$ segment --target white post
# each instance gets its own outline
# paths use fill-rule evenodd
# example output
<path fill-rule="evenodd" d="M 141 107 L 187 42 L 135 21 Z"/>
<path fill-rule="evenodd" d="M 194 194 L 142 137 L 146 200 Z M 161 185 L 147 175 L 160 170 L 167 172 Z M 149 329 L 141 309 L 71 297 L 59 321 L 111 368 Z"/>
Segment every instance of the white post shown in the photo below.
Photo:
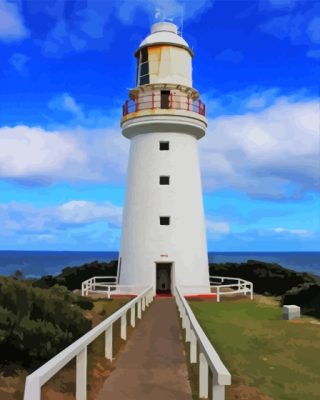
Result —
<path fill-rule="evenodd" d="M 110 359 L 108 360 L 112 361 L 113 351 L 113 331 L 112 324 L 110 327 L 106 329 L 105 334 L 105 358 Z"/>
<path fill-rule="evenodd" d="M 137 316 L 140 320 L 141 318 L 141 298 L 138 302 L 138 311 Z"/>
<path fill-rule="evenodd" d="M 250 287 L 250 299 L 253 300 L 253 285 L 251 282 Z"/>
<path fill-rule="evenodd" d="M 145 311 L 145 297 L 142 297 L 142 311 Z"/>
<path fill-rule="evenodd" d="M 197 339 L 195 333 L 193 329 L 191 329 L 190 334 L 190 363 L 196 363 L 197 361 Z"/>
<path fill-rule="evenodd" d="M 186 318 L 186 336 L 185 340 L 186 342 L 190 342 L 190 321 L 188 315 Z"/>
<path fill-rule="evenodd" d="M 225 387 L 224 385 L 220 385 L 213 383 L 212 390 L 213 399 L 216 400 L 225 400 Z"/>
<path fill-rule="evenodd" d="M 220 289 L 218 285 L 217 288 L 217 302 L 220 302 Z"/>
<path fill-rule="evenodd" d="M 185 328 L 186 328 L 186 321 L 187 317 L 186 316 L 186 312 L 184 308 L 183 307 L 182 314 L 182 327 Z"/>
<path fill-rule="evenodd" d="M 200 351 L 199 360 L 199 397 L 202 398 L 208 398 L 208 377 L 209 375 L 208 364 L 206 360 L 205 356 L 202 351 Z"/>
<path fill-rule="evenodd" d="M 86 400 L 87 398 L 87 347 L 86 347 L 77 355 L 76 360 L 76 400 Z"/>
<path fill-rule="evenodd" d="M 126 312 L 125 314 L 121 316 L 121 333 L 120 335 L 123 340 L 126 340 L 127 338 L 127 332 L 126 327 L 127 329 L 127 321 Z"/>
<path fill-rule="evenodd" d="M 32 374 L 26 378 L 26 382 L 25 387 L 26 387 L 24 395 L 24 400 L 31 400 L 29 399 L 36 400 L 41 400 L 41 389 L 40 380 L 39 376 Z"/>
<path fill-rule="evenodd" d="M 131 308 L 131 314 L 130 323 L 132 327 L 135 327 L 135 306 L 134 304 Z"/>
<path fill-rule="evenodd" d="M 111 296 L 111 287 L 110 286 L 111 285 L 107 286 L 107 296 L 109 300 Z"/>

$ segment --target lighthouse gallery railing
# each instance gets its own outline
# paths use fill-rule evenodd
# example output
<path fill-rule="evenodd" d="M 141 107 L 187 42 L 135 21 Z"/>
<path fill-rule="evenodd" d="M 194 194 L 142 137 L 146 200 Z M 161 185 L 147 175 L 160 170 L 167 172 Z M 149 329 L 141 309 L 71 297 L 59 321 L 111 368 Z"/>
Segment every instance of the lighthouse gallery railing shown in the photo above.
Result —
<path fill-rule="evenodd" d="M 76 341 L 69 346 L 27 377 L 25 387 L 24 396 L 24 400 L 41 400 L 41 387 L 70 361 L 76 357 L 76 400 L 87 400 L 87 346 L 101 334 L 105 332 L 105 357 L 112 361 L 113 325 L 117 320 L 121 319 L 121 331 L 120 335 L 122 339 L 127 340 L 127 312 L 131 311 L 130 320 L 131 326 L 135 327 L 136 307 L 137 305 L 137 317 L 141 320 L 142 312 L 153 300 L 153 288 L 149 287 L 144 290 L 135 298 Z"/>
<path fill-rule="evenodd" d="M 154 92 L 150 93 L 146 93 L 141 95 L 137 95 L 134 99 L 126 101 L 123 106 L 123 117 L 131 113 L 136 112 L 143 110 L 162 109 L 172 109 L 190 111 L 197 113 L 205 117 L 206 110 L 205 105 L 200 99 L 194 100 L 189 96 L 185 95 L 181 95 L 171 94 L 164 96 L 158 92 Z"/>
<path fill-rule="evenodd" d="M 175 289 L 175 295 L 176 301 L 182 321 L 182 327 L 186 330 L 185 341 L 190 343 L 190 363 L 195 363 L 199 362 L 199 398 L 208 398 L 209 390 L 209 367 L 212 373 L 212 396 L 213 400 L 225 400 L 225 385 L 231 385 L 231 375 L 225 366 L 201 327 L 189 305 L 178 286 Z M 199 361 L 197 355 L 197 347 L 199 347 Z"/>

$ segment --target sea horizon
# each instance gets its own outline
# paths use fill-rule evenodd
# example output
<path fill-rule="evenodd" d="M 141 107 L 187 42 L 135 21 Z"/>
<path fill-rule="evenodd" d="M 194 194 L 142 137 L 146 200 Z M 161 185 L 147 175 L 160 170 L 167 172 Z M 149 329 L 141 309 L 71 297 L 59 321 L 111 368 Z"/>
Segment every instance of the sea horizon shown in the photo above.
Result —
<path fill-rule="evenodd" d="M 16 270 L 20 270 L 25 277 L 39 277 L 45 275 L 56 275 L 62 271 L 65 267 L 77 266 L 95 261 L 104 262 L 108 262 L 118 259 L 119 251 L 91 251 L 59 250 L 0 250 L 0 275 L 9 276 L 13 274 Z M 251 259 L 272 263 L 276 263 L 286 268 L 301 272 L 307 272 L 320 275 L 320 251 L 231 251 L 227 252 L 219 251 L 209 251 L 208 256 L 209 262 L 221 263 L 230 262 L 238 263 L 245 262 Z"/>

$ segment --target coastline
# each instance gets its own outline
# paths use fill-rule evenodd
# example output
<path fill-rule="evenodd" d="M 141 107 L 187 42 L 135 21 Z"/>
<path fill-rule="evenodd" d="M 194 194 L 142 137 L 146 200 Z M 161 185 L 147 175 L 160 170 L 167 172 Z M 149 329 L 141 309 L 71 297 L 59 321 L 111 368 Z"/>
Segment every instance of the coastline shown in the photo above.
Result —
<path fill-rule="evenodd" d="M 20 270 L 25 277 L 36 278 L 45 275 L 55 275 L 61 272 L 63 268 L 70 266 L 75 266 L 95 261 L 104 262 L 109 262 L 118 259 L 118 251 L 47 251 L 17 250 L 0 250 L 0 275 L 9 276 L 13 274 L 16 270 Z M 313 251 L 311 252 L 214 252 L 210 251 L 208 254 L 209 263 L 242 263 L 252 259 L 264 262 L 272 263 L 276 263 L 286 268 L 294 270 L 298 272 L 306 272 L 320 276 L 320 252 Z"/>

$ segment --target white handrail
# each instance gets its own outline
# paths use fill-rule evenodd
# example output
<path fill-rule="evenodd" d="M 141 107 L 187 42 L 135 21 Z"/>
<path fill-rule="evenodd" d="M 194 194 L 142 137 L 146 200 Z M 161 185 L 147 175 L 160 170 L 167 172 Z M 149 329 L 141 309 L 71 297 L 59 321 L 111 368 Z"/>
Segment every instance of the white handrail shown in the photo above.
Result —
<path fill-rule="evenodd" d="M 252 301 L 253 297 L 253 283 L 249 281 L 247 281 L 241 278 L 232 277 L 218 276 L 210 276 L 210 287 L 216 289 L 217 299 L 218 303 L 220 300 L 220 296 L 223 295 L 230 295 L 239 293 L 243 293 L 245 295 L 249 294 Z M 224 284 L 226 285 L 221 284 L 217 285 L 213 284 L 212 280 L 218 280 L 222 283 L 226 280 L 231 280 L 236 281 L 236 283 Z M 236 290 L 228 291 L 228 292 L 219 290 L 222 288 L 234 288 L 234 287 L 238 288 Z"/>
<path fill-rule="evenodd" d="M 225 396 L 225 385 L 231 385 L 231 375 L 224 365 L 216 351 L 201 327 L 189 305 L 178 287 L 175 287 L 175 297 L 182 321 L 183 328 L 186 329 L 186 341 L 190 343 L 190 363 L 197 363 L 197 346 L 199 346 L 199 397 L 208 398 L 208 381 L 209 377 L 208 368 L 211 370 L 213 378 L 212 386 L 213 398 L 215 400 L 224 400 Z"/>
<path fill-rule="evenodd" d="M 81 292 L 82 296 L 87 296 L 89 292 L 90 291 L 95 290 L 95 288 L 97 284 L 97 280 L 104 279 L 112 279 L 115 281 L 113 282 L 106 282 L 106 284 L 117 284 L 117 277 L 115 276 L 94 276 L 82 282 L 81 287 Z"/>
<path fill-rule="evenodd" d="M 112 360 L 112 326 L 117 320 L 121 319 L 121 337 L 126 340 L 126 313 L 131 309 L 131 325 L 135 327 L 136 304 L 137 306 L 137 317 L 141 319 L 141 309 L 144 310 L 144 305 L 148 306 L 153 299 L 153 289 L 151 285 L 150 287 L 146 288 L 135 298 L 125 305 L 73 343 L 27 377 L 24 394 L 24 400 L 41 400 L 41 387 L 53 376 L 71 360 L 76 356 L 76 400 L 86 400 L 87 396 L 86 390 L 87 368 L 87 346 L 101 334 L 105 331 L 105 357 Z"/>

